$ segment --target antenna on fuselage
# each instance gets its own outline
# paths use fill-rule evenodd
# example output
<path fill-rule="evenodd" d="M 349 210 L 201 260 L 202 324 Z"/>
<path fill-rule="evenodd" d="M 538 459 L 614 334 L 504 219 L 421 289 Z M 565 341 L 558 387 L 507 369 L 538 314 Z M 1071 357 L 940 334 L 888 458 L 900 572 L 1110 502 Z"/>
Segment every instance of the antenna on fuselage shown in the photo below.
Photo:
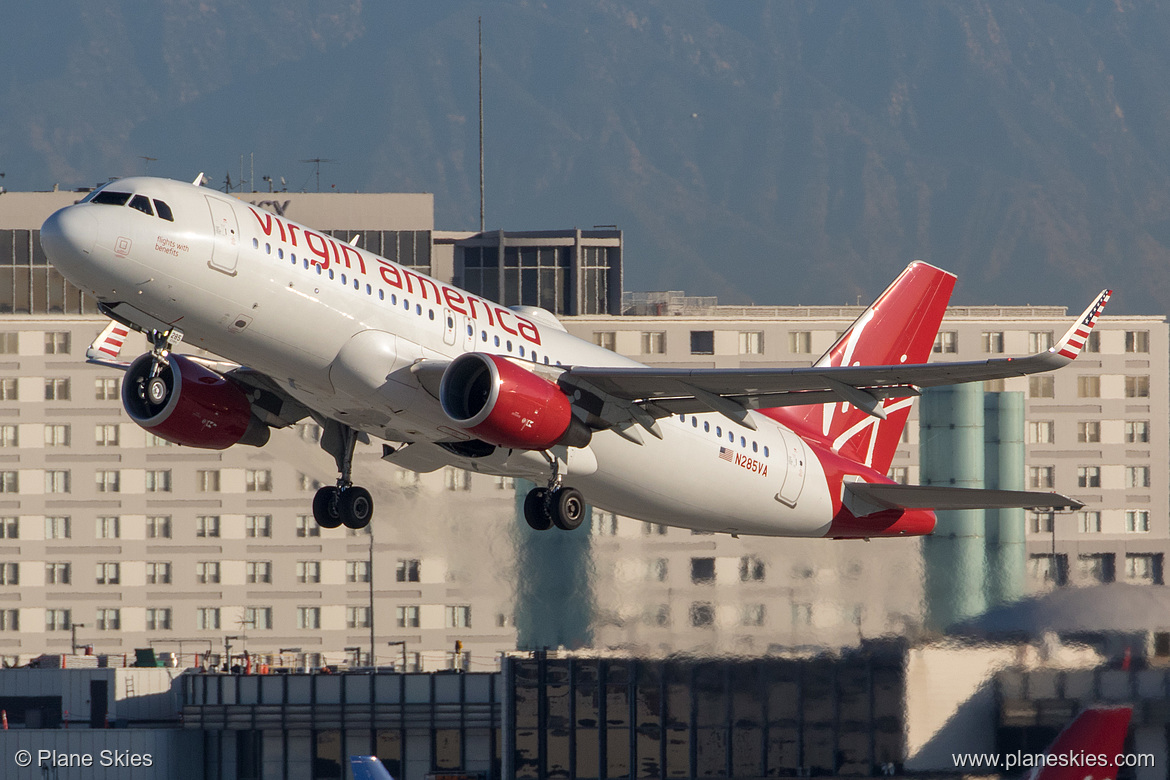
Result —
<path fill-rule="evenodd" d="M 201 171 L 192 183 L 195 186 L 202 186 L 205 180 L 204 172 Z"/>

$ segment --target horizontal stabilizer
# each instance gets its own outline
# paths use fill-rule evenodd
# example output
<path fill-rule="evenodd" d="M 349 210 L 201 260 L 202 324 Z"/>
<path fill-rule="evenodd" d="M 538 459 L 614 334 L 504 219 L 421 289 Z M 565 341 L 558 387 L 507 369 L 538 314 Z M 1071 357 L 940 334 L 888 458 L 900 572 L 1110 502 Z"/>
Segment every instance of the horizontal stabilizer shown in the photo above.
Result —
<path fill-rule="evenodd" d="M 1032 509 L 1079 509 L 1084 505 L 1077 500 L 1052 492 L 979 489 L 944 486 L 925 486 L 864 483 L 859 482 L 845 484 L 845 490 L 865 503 L 886 509 L 923 509 L 946 510 L 1023 508 Z"/>

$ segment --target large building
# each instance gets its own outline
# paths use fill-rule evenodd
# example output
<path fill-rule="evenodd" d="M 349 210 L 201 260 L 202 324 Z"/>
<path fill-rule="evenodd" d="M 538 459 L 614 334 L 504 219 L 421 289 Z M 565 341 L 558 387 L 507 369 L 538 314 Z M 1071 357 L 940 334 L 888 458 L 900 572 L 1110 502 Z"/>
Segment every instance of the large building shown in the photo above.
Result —
<path fill-rule="evenodd" d="M 309 664 L 345 658 L 426 668 L 496 668 L 498 653 L 523 645 L 581 644 L 661 655 L 683 651 L 760 655 L 800 646 L 852 646 L 869 637 L 916 632 L 923 624 L 926 595 L 918 540 L 836 542 L 702 535 L 594 511 L 588 543 L 571 552 L 585 573 L 576 604 L 590 626 L 570 639 L 528 630 L 539 612 L 525 586 L 543 564 L 518 513 L 512 481 L 450 469 L 419 476 L 380 461 L 376 446 L 359 449 L 356 480 L 372 489 L 378 509 L 370 533 L 317 529 L 309 507 L 316 484 L 334 479 L 333 461 L 315 444 L 320 432 L 310 423 L 276 433 L 268 447 L 209 452 L 169 446 L 132 424 L 120 408 L 117 373 L 83 363 L 84 348 L 105 323 L 91 303 L 47 265 L 36 232 L 50 211 L 79 199 L 78 193 L 7 193 L 0 196 L 0 652 L 9 661 L 84 644 L 112 654 L 150 645 L 215 664 L 227 649 L 265 655 L 292 652 Z M 725 307 L 707 299 L 644 296 L 620 314 L 621 234 L 614 230 L 471 234 L 436 232 L 429 195 L 254 193 L 244 199 L 348 239 L 359 232 L 364 247 L 482 292 L 501 291 L 506 302 L 551 306 L 574 334 L 651 364 L 667 366 L 789 366 L 813 361 L 861 311 L 855 307 Z M 1170 335 L 1164 318 L 1105 316 L 1088 354 L 1058 374 L 991 384 L 985 389 L 1026 394 L 1027 480 L 1085 500 L 1083 512 L 1027 518 L 1028 591 L 1114 579 L 1160 584 L 1170 534 L 1167 376 Z M 1042 349 L 1069 324 L 1064 307 L 951 307 L 935 348 L 937 360 L 981 359 Z M 892 475 L 912 483 L 919 478 L 919 433 L 912 417 Z M 126 357 L 147 349 L 142 340 L 126 344 Z"/>

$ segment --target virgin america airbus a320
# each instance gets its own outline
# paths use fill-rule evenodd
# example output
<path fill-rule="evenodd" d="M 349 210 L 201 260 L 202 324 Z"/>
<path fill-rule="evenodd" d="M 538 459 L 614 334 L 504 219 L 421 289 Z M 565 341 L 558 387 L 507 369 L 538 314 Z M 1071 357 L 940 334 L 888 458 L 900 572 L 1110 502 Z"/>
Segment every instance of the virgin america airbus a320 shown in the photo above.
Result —
<path fill-rule="evenodd" d="M 924 262 L 911 263 L 813 366 L 793 369 L 666 369 L 650 367 L 569 335 L 552 313 L 528 306 L 504 307 L 284 218 L 200 186 L 155 177 L 115 180 L 49 217 L 40 231 L 45 252 L 56 268 L 96 300 L 112 321 L 87 352 L 89 359 L 125 371 L 121 397 L 129 418 L 161 438 L 190 447 L 221 449 L 237 444 L 264 446 L 272 430 L 310 417 L 323 427 L 321 446 L 337 460 L 338 480 L 314 495 L 313 515 L 323 527 L 365 527 L 373 514 L 371 494 L 350 480 L 355 443 L 383 440 L 384 460 L 421 473 L 448 466 L 536 481 L 523 504 L 526 521 L 535 529 L 576 529 L 591 505 L 645 521 L 716 532 L 775 536 L 857 538 L 930 534 L 936 523 L 933 510 L 984 507 L 1076 508 L 1080 503 L 1054 493 L 898 485 L 886 476 L 914 399 L 924 387 L 1011 377 L 1057 369 L 1076 359 L 1111 293 L 1103 291 L 1050 350 L 1032 356 L 974 362 L 926 364 L 956 278 Z M 128 364 L 116 358 L 130 329 L 145 333 L 154 347 Z M 181 341 L 223 358 L 209 359 L 174 351 Z"/>

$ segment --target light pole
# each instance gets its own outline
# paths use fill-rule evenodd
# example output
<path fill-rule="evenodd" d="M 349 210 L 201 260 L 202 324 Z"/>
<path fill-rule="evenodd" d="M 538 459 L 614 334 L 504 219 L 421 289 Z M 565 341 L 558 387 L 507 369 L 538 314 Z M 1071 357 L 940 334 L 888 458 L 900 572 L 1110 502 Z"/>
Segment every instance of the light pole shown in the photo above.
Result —
<path fill-rule="evenodd" d="M 401 646 L 402 660 L 402 673 L 405 673 L 407 669 L 407 657 L 406 642 L 402 640 L 398 640 L 396 641 L 389 641 L 387 646 Z"/>
<path fill-rule="evenodd" d="M 71 646 L 72 654 L 76 655 L 77 651 L 76 633 L 78 628 L 83 628 L 87 625 L 83 623 L 71 623 L 70 629 L 71 631 Z"/>

